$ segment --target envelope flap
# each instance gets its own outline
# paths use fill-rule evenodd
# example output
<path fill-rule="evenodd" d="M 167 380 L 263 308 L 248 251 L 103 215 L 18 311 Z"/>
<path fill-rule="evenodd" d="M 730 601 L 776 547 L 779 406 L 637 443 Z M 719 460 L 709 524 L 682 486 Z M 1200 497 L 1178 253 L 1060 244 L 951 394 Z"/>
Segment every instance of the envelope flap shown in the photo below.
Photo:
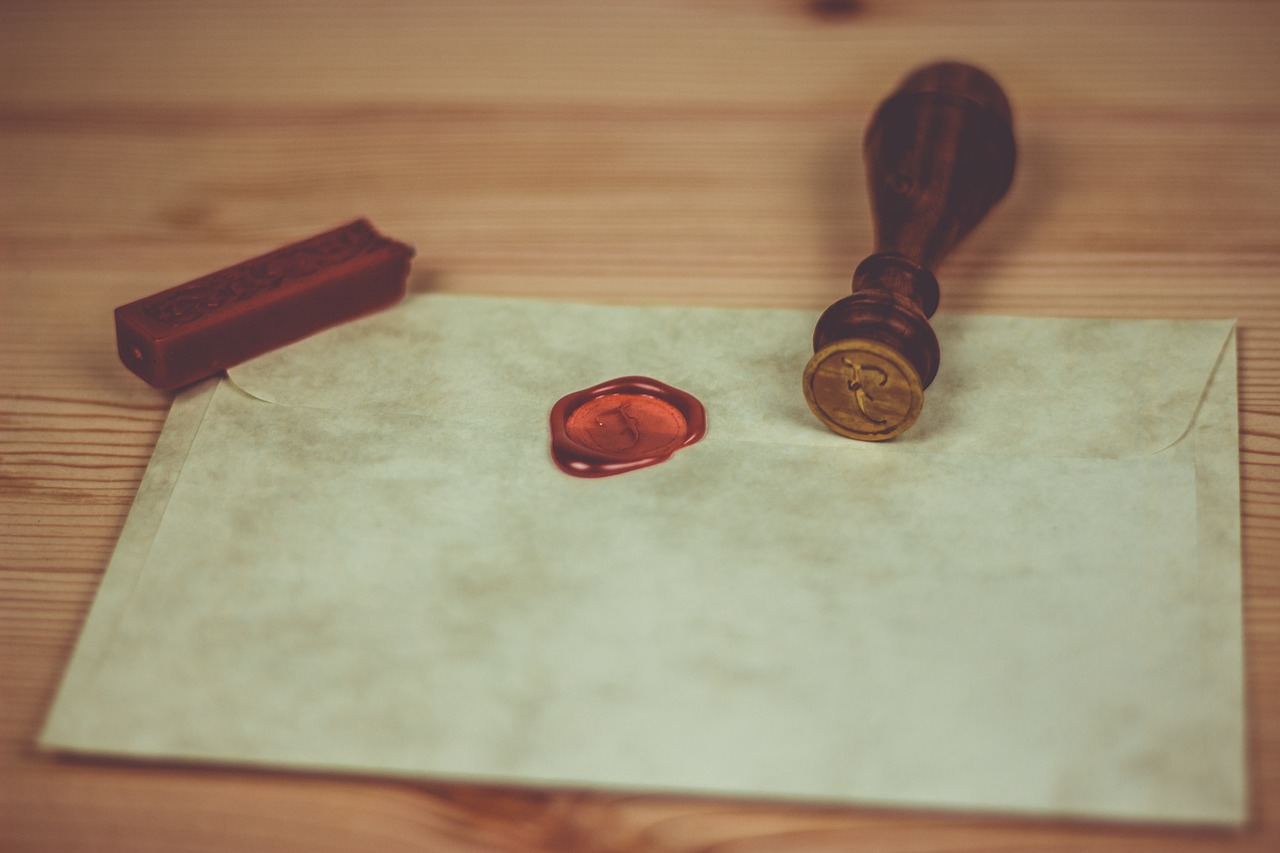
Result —
<path fill-rule="evenodd" d="M 983 454 L 1074 456 L 1112 458 L 1158 452 L 1178 442 L 1191 427 L 1210 380 L 1234 326 L 1234 321 L 1134 320 L 948 316 L 935 321 L 946 365 L 925 397 L 933 417 L 921 420 L 913 440 L 922 445 Z"/>
<path fill-rule="evenodd" d="M 714 439 L 862 448 L 859 452 L 884 452 L 885 447 L 855 443 L 830 433 L 808 412 L 800 388 L 801 371 L 810 354 L 813 311 L 609 306 L 432 294 L 412 297 L 399 308 L 342 326 L 232 369 L 228 375 L 247 393 L 271 403 L 334 410 L 357 408 L 428 413 L 436 417 L 512 424 L 512 437 L 545 440 L 545 418 L 558 397 L 621 375 L 648 375 L 691 392 L 704 403 Z M 926 393 L 924 411 L 915 428 L 889 444 L 897 452 L 956 452 L 985 455 L 1118 457 L 1162 451 L 1187 433 L 1232 326 L 1232 321 L 1140 321 L 958 316 L 934 318 L 944 357 L 938 378 Z"/>

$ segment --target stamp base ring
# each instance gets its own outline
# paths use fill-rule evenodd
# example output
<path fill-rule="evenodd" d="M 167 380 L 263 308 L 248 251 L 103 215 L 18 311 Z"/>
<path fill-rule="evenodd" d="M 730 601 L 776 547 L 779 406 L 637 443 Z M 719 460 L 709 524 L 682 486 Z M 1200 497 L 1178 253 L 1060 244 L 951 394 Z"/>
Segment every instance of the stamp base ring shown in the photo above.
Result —
<path fill-rule="evenodd" d="M 810 409 L 829 428 L 842 436 L 867 441 L 889 440 L 907 430 L 919 418 L 923 402 L 923 384 L 915 367 L 894 348 L 878 341 L 862 338 L 836 340 L 818 350 L 809 361 L 804 371 L 803 390 Z"/>

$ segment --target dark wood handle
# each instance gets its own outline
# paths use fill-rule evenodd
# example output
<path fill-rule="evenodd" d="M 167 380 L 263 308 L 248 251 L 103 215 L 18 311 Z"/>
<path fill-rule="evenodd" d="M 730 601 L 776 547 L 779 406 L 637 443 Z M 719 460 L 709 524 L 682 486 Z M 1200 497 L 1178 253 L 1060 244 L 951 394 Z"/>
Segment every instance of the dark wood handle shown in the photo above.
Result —
<path fill-rule="evenodd" d="M 1016 156 L 1009 103 L 997 83 L 980 69 L 958 63 L 940 63 L 917 70 L 878 109 L 865 135 L 864 156 L 876 230 L 876 251 L 902 254 L 927 268 L 933 268 L 969 233 L 1004 195 L 1012 182 Z"/>
<path fill-rule="evenodd" d="M 804 391 L 811 408 L 822 421 L 841 435 L 868 440 L 884 440 L 902 433 L 919 417 L 924 392 L 936 374 L 940 356 L 937 339 L 927 321 L 939 304 L 940 291 L 932 270 L 987 214 L 1006 193 L 1013 179 L 1016 154 L 1009 101 L 995 80 L 979 69 L 962 63 L 944 62 L 917 69 L 878 107 L 864 138 L 864 155 L 876 233 L 876 251 L 854 271 L 853 294 L 831 305 L 820 318 L 814 332 L 814 355 L 805 370 Z"/>

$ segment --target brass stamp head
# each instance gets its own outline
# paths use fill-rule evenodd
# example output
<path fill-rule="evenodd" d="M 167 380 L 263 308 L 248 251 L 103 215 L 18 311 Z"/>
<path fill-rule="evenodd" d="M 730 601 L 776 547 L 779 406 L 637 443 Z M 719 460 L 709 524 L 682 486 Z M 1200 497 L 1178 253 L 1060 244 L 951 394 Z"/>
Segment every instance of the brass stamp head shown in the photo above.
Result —
<path fill-rule="evenodd" d="M 817 351 L 807 364 L 803 379 L 805 397 L 814 414 L 836 433 L 859 440 L 880 441 L 895 437 L 910 427 L 921 413 L 923 399 L 923 386 L 918 372 L 906 358 L 885 344 L 870 339 L 845 339 L 835 341 Z"/>

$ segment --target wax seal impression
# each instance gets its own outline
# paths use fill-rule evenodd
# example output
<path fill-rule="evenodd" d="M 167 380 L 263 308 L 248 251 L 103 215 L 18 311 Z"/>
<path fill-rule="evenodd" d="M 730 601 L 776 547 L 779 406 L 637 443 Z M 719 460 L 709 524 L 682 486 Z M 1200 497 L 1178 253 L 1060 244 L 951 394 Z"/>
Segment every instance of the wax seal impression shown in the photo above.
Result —
<path fill-rule="evenodd" d="M 555 403 L 550 414 L 551 454 L 554 462 L 562 471 L 578 477 L 593 478 L 609 476 L 657 464 L 666 460 L 675 452 L 698 441 L 705 433 L 705 412 L 701 403 L 690 394 L 648 377 L 629 376 L 612 380 L 567 395 Z"/>
<path fill-rule="evenodd" d="M 920 414 L 923 400 L 923 387 L 918 373 L 909 361 L 892 348 L 873 340 L 864 339 L 838 340 L 822 348 L 811 359 L 804 372 L 804 391 L 807 402 L 815 414 L 835 432 L 850 438 L 877 441 L 893 438 L 911 426 Z"/>

